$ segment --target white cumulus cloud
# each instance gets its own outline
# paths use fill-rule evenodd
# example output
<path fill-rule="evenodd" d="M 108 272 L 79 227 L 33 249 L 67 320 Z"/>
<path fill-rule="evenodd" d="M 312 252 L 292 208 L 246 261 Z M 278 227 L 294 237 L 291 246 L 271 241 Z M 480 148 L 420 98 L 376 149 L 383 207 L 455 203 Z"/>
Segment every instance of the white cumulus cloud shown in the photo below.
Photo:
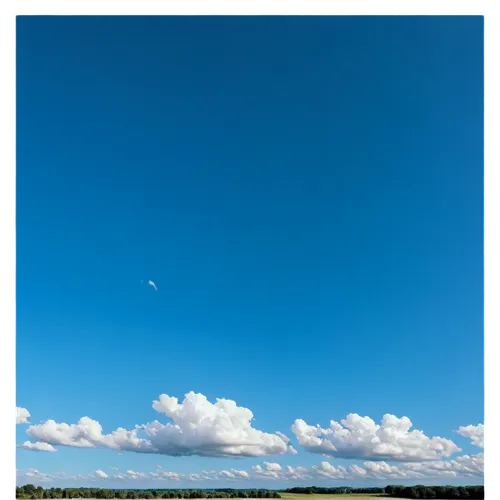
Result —
<path fill-rule="evenodd" d="M 335 466 L 324 460 L 319 466 L 312 466 L 313 470 L 320 476 L 322 476 L 333 479 L 346 479 L 348 475 L 348 472 L 346 468 L 342 466 Z"/>
<path fill-rule="evenodd" d="M 163 394 L 152 404 L 155 410 L 168 416 L 173 421 L 165 424 L 156 421 L 142 427 L 146 432 L 153 446 L 163 453 L 171 455 L 237 456 L 260 456 L 284 454 L 288 452 L 287 442 L 279 435 L 275 433 L 267 433 L 252 427 L 253 414 L 249 409 L 237 406 L 235 401 L 227 399 L 217 399 L 215 403 L 210 403 L 204 395 L 191 392 L 185 395 L 185 399 L 180 404 L 177 398 Z"/>
<path fill-rule="evenodd" d="M 266 468 L 266 470 L 271 471 L 281 471 L 282 469 L 280 464 L 278 463 L 263 462 Z"/>
<path fill-rule="evenodd" d="M 384 414 L 381 425 L 376 424 L 370 417 L 362 417 L 357 414 L 350 414 L 339 423 L 332 420 L 329 427 L 325 429 L 318 425 L 314 426 L 308 425 L 303 419 L 297 419 L 292 426 L 292 430 L 296 436 L 299 444 L 309 451 L 335 457 L 350 458 L 369 458 L 379 460 L 387 459 L 401 461 L 437 459 L 441 457 L 447 457 L 462 450 L 450 440 L 439 437 L 429 437 L 419 430 L 410 430 L 413 424 L 408 417 L 399 418 L 390 414 Z"/>
<path fill-rule="evenodd" d="M 31 415 L 29 411 L 27 409 L 20 407 L 16 407 L 16 424 L 25 424 L 29 423 L 28 419 Z"/>
<path fill-rule="evenodd" d="M 484 448 L 484 424 L 479 424 L 475 426 L 474 425 L 462 426 L 457 430 L 457 433 L 464 437 L 471 438 L 472 444 L 479 447 Z"/>

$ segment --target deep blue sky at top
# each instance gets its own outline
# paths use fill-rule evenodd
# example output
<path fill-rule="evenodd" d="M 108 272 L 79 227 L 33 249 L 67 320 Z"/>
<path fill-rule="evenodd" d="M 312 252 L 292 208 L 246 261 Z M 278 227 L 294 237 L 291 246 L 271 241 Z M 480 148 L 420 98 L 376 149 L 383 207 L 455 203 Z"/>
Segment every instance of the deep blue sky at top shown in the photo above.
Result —
<path fill-rule="evenodd" d="M 483 420 L 483 20 L 478 17 L 20 17 L 17 26 L 17 404 L 30 410 L 34 422 L 49 418 L 72 423 L 85 414 L 100 421 L 107 432 L 119 426 L 131 427 L 158 417 L 149 405 L 161 392 L 180 397 L 189 390 L 232 399 L 256 413 L 256 428 L 287 431 L 295 418 L 324 425 L 353 411 L 379 420 L 385 412 L 409 416 L 427 434 L 455 438 L 452 429 Z M 25 454 L 26 467 L 34 460 L 62 460 L 62 454 Z M 140 281 L 155 280 L 158 294 Z"/>

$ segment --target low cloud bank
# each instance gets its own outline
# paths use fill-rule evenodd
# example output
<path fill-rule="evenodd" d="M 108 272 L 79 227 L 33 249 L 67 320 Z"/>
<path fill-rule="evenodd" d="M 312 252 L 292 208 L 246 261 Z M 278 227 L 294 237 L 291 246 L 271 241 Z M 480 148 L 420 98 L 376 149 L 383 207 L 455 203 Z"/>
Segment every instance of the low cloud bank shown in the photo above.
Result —
<path fill-rule="evenodd" d="M 247 470 L 237 469 L 227 469 L 219 471 L 205 471 L 183 474 L 164 470 L 160 467 L 151 472 L 139 472 L 132 470 L 110 472 L 109 474 L 100 469 L 91 474 L 68 475 L 61 473 L 51 475 L 42 473 L 35 469 L 17 470 L 18 484 L 51 482 L 64 480 L 69 481 L 113 481 L 146 486 L 155 482 L 169 481 L 175 483 L 208 481 L 229 483 L 265 479 L 271 481 L 290 482 L 294 483 L 325 480 L 332 481 L 351 481 L 355 482 L 367 480 L 391 481 L 398 480 L 416 480 L 423 481 L 427 479 L 479 478 L 484 476 L 484 453 L 472 455 L 463 455 L 451 460 L 447 460 L 403 463 L 397 466 L 388 464 L 384 461 L 369 461 L 344 467 L 339 465 L 335 466 L 326 460 L 309 468 L 300 466 L 294 467 L 273 462 L 265 462 Z M 172 485 L 163 487 L 176 487 Z"/>

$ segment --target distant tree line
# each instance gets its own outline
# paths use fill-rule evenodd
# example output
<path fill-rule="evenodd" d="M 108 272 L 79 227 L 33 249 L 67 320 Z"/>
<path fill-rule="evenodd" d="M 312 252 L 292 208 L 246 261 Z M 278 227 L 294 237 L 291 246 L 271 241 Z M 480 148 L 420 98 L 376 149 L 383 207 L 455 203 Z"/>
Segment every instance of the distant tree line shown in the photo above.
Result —
<path fill-rule="evenodd" d="M 313 486 L 309 487 L 298 487 L 290 488 L 283 491 L 287 493 L 304 494 L 355 494 L 378 493 L 384 493 L 384 488 L 377 487 L 373 487 L 355 488 L 347 486 L 331 487 L 318 487 Z"/>
<path fill-rule="evenodd" d="M 254 498 L 281 498 L 279 492 L 275 491 L 251 489 L 244 490 L 230 489 L 196 490 L 180 489 L 176 490 L 154 489 L 117 489 L 95 488 L 55 488 L 45 489 L 40 486 L 36 487 L 32 483 L 16 488 L 16 499 L 49 499 L 54 498 L 75 499 L 79 498 L 108 499 L 194 499 L 237 498 L 241 499 Z M 385 488 L 356 488 L 345 486 L 328 488 L 314 487 L 297 487 L 283 490 L 288 493 L 305 494 L 345 494 L 384 493 L 392 497 L 405 498 L 432 499 L 484 499 L 484 486 L 430 486 L 418 485 L 414 486 L 390 485 Z"/>
<path fill-rule="evenodd" d="M 122 489 L 118 490 L 102 488 L 55 488 L 45 489 L 40 486 L 36 487 L 32 484 L 28 484 L 20 487 L 16 487 L 16 498 L 21 499 L 48 499 L 57 498 L 73 499 L 82 498 L 105 499 L 201 499 L 224 498 L 281 498 L 280 494 L 276 491 L 260 490 L 237 490 L 229 489 L 207 490 L 187 490 L 141 489 Z"/>
<path fill-rule="evenodd" d="M 391 496 L 403 498 L 435 499 L 457 499 L 461 498 L 474 499 L 484 499 L 484 486 L 428 486 L 420 485 L 407 487 L 399 485 L 390 485 L 385 488 L 385 493 Z"/>
<path fill-rule="evenodd" d="M 312 487 L 296 487 L 283 490 L 287 493 L 304 494 L 349 494 L 384 493 L 392 497 L 407 498 L 432 499 L 457 499 L 461 498 L 474 499 L 484 499 L 484 486 L 428 486 L 420 485 L 408 487 L 400 485 L 390 485 L 385 488 L 354 488 L 346 486 L 327 488 L 311 486 Z"/>

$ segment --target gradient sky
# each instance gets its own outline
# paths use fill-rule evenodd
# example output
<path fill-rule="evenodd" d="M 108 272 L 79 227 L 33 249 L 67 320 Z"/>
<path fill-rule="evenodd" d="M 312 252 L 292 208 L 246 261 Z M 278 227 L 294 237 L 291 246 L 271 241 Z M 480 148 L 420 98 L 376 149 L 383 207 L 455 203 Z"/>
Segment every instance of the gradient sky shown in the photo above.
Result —
<path fill-rule="evenodd" d="M 289 428 L 296 418 L 325 427 L 353 412 L 379 421 L 385 413 L 407 417 L 427 435 L 451 439 L 468 454 L 482 451 L 454 431 L 460 426 L 483 422 L 483 18 L 470 17 L 46 17 L 17 18 L 17 405 L 28 409 L 34 424 L 49 419 L 73 424 L 84 415 L 99 421 L 106 432 L 163 418 L 150 407 L 161 392 L 181 399 L 189 391 L 231 399 L 255 413 L 254 427 L 269 433 L 279 430 L 290 436 L 297 455 L 259 458 L 176 457 L 99 449 L 59 448 L 57 454 L 17 450 L 17 469 L 35 468 L 46 473 L 86 474 L 100 469 L 111 475 L 111 467 L 151 472 L 158 463 L 166 470 L 187 473 L 208 469 L 249 468 L 264 461 L 309 467 L 325 459 L 300 447 Z M 25 442 L 27 425 L 17 425 L 17 443 Z M 353 461 L 336 458 L 330 463 L 348 465 Z M 156 282 L 158 293 L 146 285 L 148 279 Z"/>

